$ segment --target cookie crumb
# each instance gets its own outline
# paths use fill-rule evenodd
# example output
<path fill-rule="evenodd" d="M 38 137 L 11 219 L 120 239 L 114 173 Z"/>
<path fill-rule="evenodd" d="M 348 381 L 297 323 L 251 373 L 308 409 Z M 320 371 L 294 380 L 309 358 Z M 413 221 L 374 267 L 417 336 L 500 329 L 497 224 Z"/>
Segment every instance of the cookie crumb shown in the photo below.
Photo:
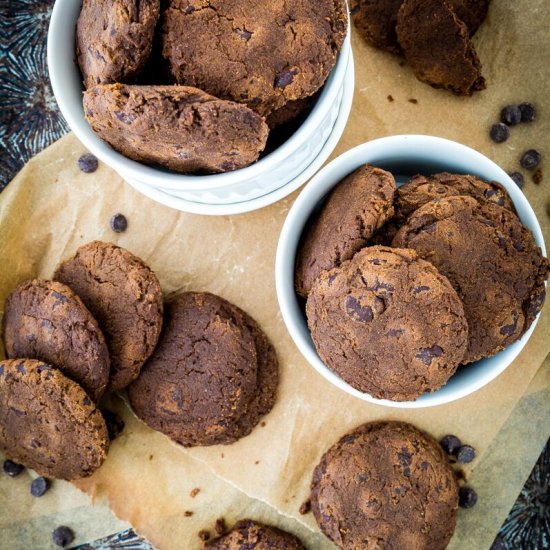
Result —
<path fill-rule="evenodd" d="M 226 527 L 225 520 L 222 516 L 216 520 L 214 529 L 216 534 L 220 536 L 224 534 L 226 531 Z"/>
<path fill-rule="evenodd" d="M 262 421 L 260 425 L 261 427 L 265 427 L 266 426 L 266 422 L 264 421 Z"/>
<path fill-rule="evenodd" d="M 226 457 L 225 456 L 224 453 L 221 453 L 221 457 L 222 459 Z"/>
<path fill-rule="evenodd" d="M 199 530 L 198 537 L 203 541 L 207 541 L 210 537 L 210 533 L 206 530 L 201 530 L 200 532 Z"/>
<path fill-rule="evenodd" d="M 85 173 L 92 173 L 96 171 L 98 167 L 98 160 L 93 154 L 87 153 L 80 156 L 78 160 L 78 166 L 81 171 Z"/>
<path fill-rule="evenodd" d="M 188 510 L 184 512 L 184 516 L 186 517 L 190 517 L 193 516 L 193 511 Z"/>
<path fill-rule="evenodd" d="M 116 233 L 120 233 L 125 232 L 128 226 L 127 218 L 121 213 L 117 213 L 111 217 L 110 222 L 110 226 L 112 230 Z"/>
<path fill-rule="evenodd" d="M 253 463 L 256 465 L 258 465 L 260 462 L 260 460 L 257 460 Z"/>
<path fill-rule="evenodd" d="M 413 104 L 418 104 L 418 100 L 414 98 L 409 98 L 408 101 L 409 102 Z"/>
<path fill-rule="evenodd" d="M 299 513 L 302 515 L 304 515 L 308 514 L 311 510 L 311 499 L 308 498 L 305 502 L 302 503 L 299 509 Z"/>
<path fill-rule="evenodd" d="M 389 102 L 393 102 L 394 100 L 393 96 L 389 94 L 388 96 L 387 94 L 387 99 Z"/>
<path fill-rule="evenodd" d="M 535 170 L 535 171 L 532 175 L 532 181 L 537 185 L 541 183 L 543 178 L 543 174 L 541 169 L 539 168 Z"/>
<path fill-rule="evenodd" d="M 457 470 L 455 470 L 455 476 L 458 481 L 468 482 L 467 481 L 467 476 L 465 471 L 461 468 Z"/>
<path fill-rule="evenodd" d="M 193 488 L 190 493 L 191 498 L 195 498 L 198 494 L 200 492 L 200 488 L 196 487 L 197 488 Z"/>
<path fill-rule="evenodd" d="M 52 540 L 57 546 L 64 547 L 68 545 L 74 541 L 75 535 L 72 529 L 63 525 L 56 528 L 52 533 Z"/>
<path fill-rule="evenodd" d="M 150 462 L 152 459 L 153 461 L 154 455 L 151 454 L 149 457 Z"/>
<path fill-rule="evenodd" d="M 50 486 L 50 482 L 47 478 L 39 477 L 34 479 L 31 483 L 30 488 L 30 492 L 32 496 L 37 497 L 41 497 L 49 490 Z"/>

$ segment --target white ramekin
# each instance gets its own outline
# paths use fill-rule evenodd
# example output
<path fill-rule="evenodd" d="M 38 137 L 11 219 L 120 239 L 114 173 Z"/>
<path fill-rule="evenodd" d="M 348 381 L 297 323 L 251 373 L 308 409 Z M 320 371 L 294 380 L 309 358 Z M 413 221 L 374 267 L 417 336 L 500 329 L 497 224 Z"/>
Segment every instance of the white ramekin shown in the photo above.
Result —
<path fill-rule="evenodd" d="M 360 166 L 368 162 L 391 171 L 402 184 L 409 177 L 416 174 L 427 174 L 445 171 L 474 174 L 488 180 L 496 180 L 505 187 L 512 199 L 521 222 L 532 231 L 536 242 L 546 254 L 543 236 L 537 219 L 529 203 L 517 186 L 501 168 L 482 154 L 461 144 L 437 137 L 417 135 L 400 135 L 378 139 L 353 148 L 337 158 L 321 170 L 304 188 L 290 210 L 281 233 L 276 256 L 276 286 L 278 299 L 283 318 L 291 336 L 301 352 L 311 365 L 331 383 L 350 394 L 369 402 L 399 408 L 421 408 L 448 403 L 468 395 L 483 387 L 504 371 L 518 355 L 529 339 L 538 321 L 538 317 L 521 339 L 495 355 L 459 369 L 444 387 L 431 394 L 425 394 L 415 401 L 399 402 L 377 399 L 350 386 L 326 366 L 318 355 L 309 332 L 305 315 L 294 290 L 294 269 L 296 252 L 303 229 L 314 209 L 337 183 Z"/>
<path fill-rule="evenodd" d="M 208 208 L 194 207 L 193 203 L 202 203 L 206 205 L 227 205 L 247 202 L 270 194 L 288 185 L 288 193 L 305 183 L 310 175 L 307 169 L 323 151 L 326 159 L 332 150 L 327 152 L 326 144 L 333 135 L 336 122 L 342 113 L 347 120 L 350 111 L 344 112 L 343 107 L 350 107 L 349 102 L 343 100 L 344 91 L 353 94 L 353 63 L 349 31 L 335 66 L 310 114 L 301 126 L 285 143 L 253 165 L 237 171 L 222 174 L 199 176 L 179 174 L 133 161 L 116 152 L 94 133 L 84 117 L 82 102 L 82 85 L 80 72 L 75 62 L 75 27 L 81 5 L 80 0 L 57 0 L 53 8 L 48 37 L 48 65 L 53 91 L 62 113 L 71 129 L 87 149 L 112 168 L 124 179 L 142 191 L 150 188 L 149 196 L 155 196 L 160 192 L 174 197 L 174 207 L 187 211 L 195 208 L 207 213 L 226 213 L 223 208 Z M 334 148 L 338 140 L 331 139 Z M 284 196 L 280 193 L 273 196 L 280 198 Z"/>

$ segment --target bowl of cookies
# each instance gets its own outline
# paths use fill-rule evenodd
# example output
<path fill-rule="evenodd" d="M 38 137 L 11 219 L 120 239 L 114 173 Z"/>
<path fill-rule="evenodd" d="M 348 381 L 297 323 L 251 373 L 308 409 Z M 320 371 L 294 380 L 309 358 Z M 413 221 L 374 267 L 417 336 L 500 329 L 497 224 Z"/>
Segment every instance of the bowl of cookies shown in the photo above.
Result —
<path fill-rule="evenodd" d="M 301 1 L 289 6 L 282 0 L 270 3 L 268 9 L 251 10 L 249 3 L 189 0 L 147 1 L 58 0 L 53 9 L 48 38 L 48 65 L 54 94 L 67 123 L 86 147 L 134 187 L 154 199 L 181 210 L 207 214 L 224 214 L 248 211 L 276 201 L 301 186 L 328 158 L 342 133 L 350 111 L 354 84 L 354 74 L 347 7 L 344 0 L 323 0 L 319 5 Z"/>
<path fill-rule="evenodd" d="M 308 183 L 290 210 L 281 233 L 276 258 L 276 285 L 281 314 L 296 345 L 311 365 L 334 385 L 363 400 L 399 408 L 421 408 L 447 403 L 475 392 L 503 372 L 521 352 L 535 328 L 544 300 L 549 268 L 542 232 L 531 206 L 519 188 L 501 168 L 477 151 L 437 136 L 403 135 L 374 140 L 346 152 L 324 168 Z"/>

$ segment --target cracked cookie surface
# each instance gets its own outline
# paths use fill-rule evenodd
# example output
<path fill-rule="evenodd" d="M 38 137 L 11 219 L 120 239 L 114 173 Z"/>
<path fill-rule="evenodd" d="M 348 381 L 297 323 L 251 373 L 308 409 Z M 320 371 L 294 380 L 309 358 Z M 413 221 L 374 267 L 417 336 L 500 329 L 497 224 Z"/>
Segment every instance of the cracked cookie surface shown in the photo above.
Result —
<path fill-rule="evenodd" d="M 60 479 L 71 480 L 91 475 L 101 464 L 106 457 L 109 441 L 105 422 L 100 412 L 82 388 L 53 367 L 37 360 L 14 359 L 0 361 L 0 449 L 8 458 L 33 469 L 42 476 Z"/>
<path fill-rule="evenodd" d="M 430 202 L 415 211 L 394 238 L 392 246 L 415 249 L 419 256 L 429 261 L 450 281 L 464 303 L 464 309 L 469 328 L 469 340 L 464 362 L 471 362 L 496 353 L 520 338 L 529 327 L 542 307 L 545 296 L 545 281 L 548 276 L 548 260 L 544 258 L 531 233 L 513 212 L 486 201 L 480 202 L 470 196 L 456 196 Z"/>
<path fill-rule="evenodd" d="M 351 549 L 370 548 L 383 548 L 387 550 L 401 550 L 405 548 L 412 550 L 444 550 L 454 533 L 458 504 L 458 487 L 448 460 L 439 445 L 432 437 L 409 424 L 401 422 L 374 422 L 365 424 L 343 437 L 325 453 L 313 474 L 311 499 L 314 516 L 322 531 L 341 548 Z"/>
<path fill-rule="evenodd" d="M 336 61 L 336 56 L 344 40 L 347 30 L 347 12 L 344 0 L 319 0 L 315 2 L 275 0 L 268 2 L 237 0 L 229 2 L 221 0 L 169 0 L 167 8 L 162 14 L 163 53 L 177 82 L 202 89 L 218 97 L 245 103 L 260 114 L 266 116 L 289 101 L 310 96 L 322 86 Z"/>
<path fill-rule="evenodd" d="M 426 392 L 433 392 L 445 384 L 461 362 L 467 346 L 468 329 L 461 301 L 449 282 L 428 262 L 421 259 L 411 250 L 375 246 L 365 248 L 339 267 L 323 273 L 316 279 L 307 300 L 306 309 L 308 325 L 318 353 L 327 366 L 353 387 L 377 398 L 398 401 L 414 400 Z"/>
<path fill-rule="evenodd" d="M 6 353 L 9 358 L 21 358 L 38 359 L 59 368 L 65 375 L 81 385 L 93 401 L 97 401 L 103 393 L 108 383 L 110 366 L 108 349 L 102 332 L 97 322 L 78 296 L 67 286 L 58 282 L 34 279 L 22 283 L 10 293 L 5 302 L 3 321 L 3 334 Z"/>
<path fill-rule="evenodd" d="M 78 249 L 74 257 L 60 264 L 55 272 L 54 279 L 67 285 L 79 296 L 98 322 L 104 334 L 110 354 L 111 368 L 108 390 L 114 391 L 124 388 L 137 377 L 142 365 L 152 352 L 157 342 L 162 324 L 163 298 L 159 282 L 156 276 L 144 262 L 128 251 L 113 244 L 99 241 L 92 241 Z"/>

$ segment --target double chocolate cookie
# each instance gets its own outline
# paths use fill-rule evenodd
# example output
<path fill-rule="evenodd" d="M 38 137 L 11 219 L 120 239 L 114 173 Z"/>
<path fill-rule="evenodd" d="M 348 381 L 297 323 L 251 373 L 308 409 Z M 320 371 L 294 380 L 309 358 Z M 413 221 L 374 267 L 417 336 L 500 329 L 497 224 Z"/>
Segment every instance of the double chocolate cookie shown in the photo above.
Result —
<path fill-rule="evenodd" d="M 218 99 L 195 88 L 180 86 L 130 86 L 115 84 L 94 87 L 84 94 L 84 108 L 86 117 L 95 132 L 121 154 L 137 161 L 152 164 L 156 163 L 178 172 L 200 172 L 215 173 L 231 171 L 247 166 L 257 160 L 267 141 L 268 128 L 263 118 L 242 104 Z"/>
<path fill-rule="evenodd" d="M 235 524 L 234 528 L 228 533 L 205 544 L 205 548 L 212 550 L 306 550 L 298 538 L 291 534 L 274 527 L 265 525 L 252 520 L 241 520 Z"/>
<path fill-rule="evenodd" d="M 315 281 L 307 300 L 306 309 L 308 325 L 318 353 L 327 366 L 353 387 L 374 397 L 399 401 L 414 400 L 424 393 L 435 391 L 446 383 L 461 362 L 467 347 L 468 329 L 461 300 L 447 279 L 428 262 L 421 259 L 413 251 L 376 246 L 365 248 L 339 267 L 321 274 Z"/>
<path fill-rule="evenodd" d="M 9 358 L 25 358 L 41 360 L 58 368 L 67 376 L 81 385 L 93 401 L 98 401 L 105 389 L 109 379 L 109 354 L 103 334 L 96 321 L 78 296 L 67 286 L 58 282 L 35 279 L 21 283 L 6 299 L 3 320 L 3 334 L 6 353 Z"/>
<path fill-rule="evenodd" d="M 79 296 L 98 322 L 104 333 L 111 359 L 111 369 L 108 389 L 113 391 L 122 389 L 137 377 L 142 365 L 152 352 L 157 342 L 162 324 L 163 299 L 160 285 L 156 276 L 144 262 L 126 250 L 110 243 L 92 241 L 78 249 L 74 257 L 60 264 L 55 272 L 54 279 L 67 285 Z"/>
<path fill-rule="evenodd" d="M 117 82 L 126 82 L 135 78 L 144 67 L 151 52 L 155 28 L 159 17 L 160 7 L 160 0 L 84 0 L 76 26 L 76 48 L 77 58 L 86 87 Z"/>
<path fill-rule="evenodd" d="M 66 377 L 58 370 L 37 360 L 16 359 L 0 361 L 0 449 L 9 459 L 33 469 L 42 476 L 71 480 L 91 475 L 105 459 L 109 442 L 107 430 L 104 419 L 84 390 L 76 383 Z"/>
<path fill-rule="evenodd" d="M 274 350 L 265 335 L 254 321 L 240 309 L 220 297 L 207 293 L 186 292 L 165 305 L 165 324 L 159 344 L 138 378 L 128 389 L 131 406 L 138 417 L 151 427 L 163 433 L 184 446 L 228 444 L 248 434 L 273 405 L 278 379 L 278 365 Z"/>
<path fill-rule="evenodd" d="M 532 234 L 511 211 L 486 201 L 481 202 L 469 196 L 457 196 L 429 202 L 414 212 L 393 240 L 393 246 L 415 249 L 418 255 L 432 263 L 451 283 L 464 303 L 464 309 L 469 328 L 468 348 L 463 360 L 465 364 L 494 354 L 521 337 L 529 327 L 542 307 L 545 295 L 544 281 L 548 278 L 549 263 L 536 245 Z"/>
<path fill-rule="evenodd" d="M 357 251 L 366 246 L 373 235 L 393 213 L 393 201 L 395 189 L 395 180 L 390 173 L 368 164 L 361 167 L 338 184 L 328 197 L 319 214 L 315 216 L 306 230 L 296 259 L 295 276 L 295 289 L 301 295 L 306 298 L 315 280 L 321 272 L 332 269 L 354 256 Z"/>
<path fill-rule="evenodd" d="M 362 425 L 344 437 L 327 451 L 313 473 L 311 498 L 313 513 L 322 531 L 342 549 L 376 548 L 422 550 L 442 550 L 447 547 L 455 529 L 458 504 L 458 487 L 448 460 L 436 441 L 410 424 L 398 422 L 375 422 Z"/>
<path fill-rule="evenodd" d="M 219 0 L 169 0 L 162 17 L 163 53 L 177 82 L 199 88 L 218 97 L 243 102 L 260 114 L 265 116 L 284 105 L 289 101 L 311 96 L 322 86 L 335 63 L 337 54 L 345 38 L 347 27 L 346 6 L 344 0 L 318 0 L 314 3 L 304 0 L 299 0 L 289 3 L 284 0 L 234 0 L 230 2 Z"/>

